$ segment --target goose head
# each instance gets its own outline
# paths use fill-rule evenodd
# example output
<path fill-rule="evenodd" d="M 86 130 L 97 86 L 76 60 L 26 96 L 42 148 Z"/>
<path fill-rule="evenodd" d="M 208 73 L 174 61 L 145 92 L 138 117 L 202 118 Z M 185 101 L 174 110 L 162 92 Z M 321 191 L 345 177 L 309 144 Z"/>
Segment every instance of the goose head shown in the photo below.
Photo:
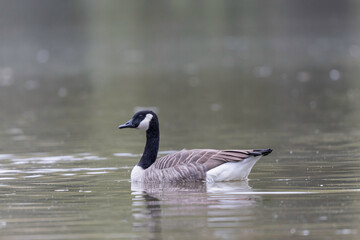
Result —
<path fill-rule="evenodd" d="M 135 128 L 147 131 L 148 130 L 151 128 L 157 127 L 158 125 L 157 117 L 155 113 L 151 111 L 139 111 L 127 122 L 125 124 L 119 125 L 118 129 L 129 128 Z"/>

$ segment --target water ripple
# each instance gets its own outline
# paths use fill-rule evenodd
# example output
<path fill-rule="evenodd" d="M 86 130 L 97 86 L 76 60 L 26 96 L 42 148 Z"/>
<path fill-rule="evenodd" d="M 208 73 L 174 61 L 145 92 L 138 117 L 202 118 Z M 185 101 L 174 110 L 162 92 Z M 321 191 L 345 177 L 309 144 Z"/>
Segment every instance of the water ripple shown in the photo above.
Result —
<path fill-rule="evenodd" d="M 6 158 L 12 160 L 14 164 L 26 164 L 30 163 L 45 164 L 53 164 L 59 161 L 72 161 L 93 160 L 104 160 L 107 158 L 103 157 L 88 155 L 65 155 L 55 156 L 35 157 L 24 158 L 18 157 L 14 158 L 13 154 L 10 158 Z M 0 159 L 1 161 L 1 157 L 0 155 Z"/>

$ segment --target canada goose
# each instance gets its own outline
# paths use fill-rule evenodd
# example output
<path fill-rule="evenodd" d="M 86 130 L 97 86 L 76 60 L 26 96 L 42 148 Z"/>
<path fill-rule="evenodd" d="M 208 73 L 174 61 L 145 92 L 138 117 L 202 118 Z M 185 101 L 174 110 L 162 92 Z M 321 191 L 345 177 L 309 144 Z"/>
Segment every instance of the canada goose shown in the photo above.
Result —
<path fill-rule="evenodd" d="M 128 128 L 136 128 L 146 131 L 146 145 L 142 156 L 138 164 L 131 171 L 131 182 L 180 182 L 203 181 L 211 182 L 218 181 L 243 180 L 247 178 L 253 166 L 261 157 L 271 153 L 273 149 L 247 150 L 222 150 L 204 149 L 182 150 L 178 152 L 167 155 L 157 159 L 159 144 L 159 124 L 157 115 L 151 111 L 139 111 L 126 123 L 118 127 L 119 129 Z"/>

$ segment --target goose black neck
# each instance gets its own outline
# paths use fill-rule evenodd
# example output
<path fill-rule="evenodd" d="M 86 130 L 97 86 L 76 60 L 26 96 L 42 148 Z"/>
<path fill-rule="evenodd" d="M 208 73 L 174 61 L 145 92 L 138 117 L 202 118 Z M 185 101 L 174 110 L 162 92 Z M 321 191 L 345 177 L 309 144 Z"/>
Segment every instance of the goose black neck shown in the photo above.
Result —
<path fill-rule="evenodd" d="M 160 138 L 159 133 L 159 128 L 158 123 L 156 118 L 155 121 L 151 121 L 149 128 L 146 132 L 146 143 L 144 151 L 142 156 L 138 164 L 138 166 L 143 167 L 141 168 L 146 169 L 152 165 L 155 161 L 157 157 L 159 146 L 159 142 Z"/>

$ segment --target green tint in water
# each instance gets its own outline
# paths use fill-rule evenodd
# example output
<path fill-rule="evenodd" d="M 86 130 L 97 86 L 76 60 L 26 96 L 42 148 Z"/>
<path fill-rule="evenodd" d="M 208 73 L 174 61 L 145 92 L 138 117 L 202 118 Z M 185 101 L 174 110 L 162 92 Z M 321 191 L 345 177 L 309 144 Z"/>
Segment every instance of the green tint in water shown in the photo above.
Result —
<path fill-rule="evenodd" d="M 1 20 L 0 66 L 0 239 L 291 239 L 356 239 L 360 236 L 359 215 L 360 132 L 358 128 L 360 116 L 358 70 L 360 51 L 358 14 L 359 4 L 353 1 L 318 1 L 314 3 L 272 1 L 268 3 L 237 1 L 197 3 L 189 1 L 162 3 L 132 2 L 125 5 L 116 1 L 57 2 L 31 1 L 27 2 L 1 1 Z M 248 182 L 181 184 L 130 184 L 130 171 L 140 158 L 145 142 L 144 131 L 118 131 L 117 126 L 129 119 L 137 108 L 143 106 L 155 107 L 158 111 L 161 131 L 161 153 L 188 148 L 273 148 L 274 152 L 260 160 L 253 169 Z"/>

